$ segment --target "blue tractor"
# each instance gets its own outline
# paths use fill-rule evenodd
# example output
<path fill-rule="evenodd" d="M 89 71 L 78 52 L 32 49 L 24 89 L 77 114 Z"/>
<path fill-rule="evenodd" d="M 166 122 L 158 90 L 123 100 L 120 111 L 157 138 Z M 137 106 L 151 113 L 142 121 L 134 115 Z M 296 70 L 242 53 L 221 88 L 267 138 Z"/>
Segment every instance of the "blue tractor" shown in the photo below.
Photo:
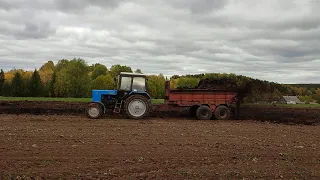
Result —
<path fill-rule="evenodd" d="M 151 100 L 150 96 L 147 92 L 146 85 L 146 76 L 142 74 L 132 73 L 126 73 L 122 72 L 118 77 L 117 84 L 117 90 L 92 90 L 92 102 L 88 105 L 86 109 L 86 113 L 89 118 L 95 119 L 99 118 L 109 110 L 113 110 L 114 113 L 119 113 L 124 112 L 129 118 L 136 119 L 141 119 L 148 115 L 151 105 Z"/>

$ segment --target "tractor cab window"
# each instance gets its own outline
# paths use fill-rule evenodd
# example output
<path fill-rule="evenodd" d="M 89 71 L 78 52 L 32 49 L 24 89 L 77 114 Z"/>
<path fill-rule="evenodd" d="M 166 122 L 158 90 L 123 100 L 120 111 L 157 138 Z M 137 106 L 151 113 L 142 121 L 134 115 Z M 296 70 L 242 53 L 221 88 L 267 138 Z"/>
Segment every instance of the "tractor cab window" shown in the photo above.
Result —
<path fill-rule="evenodd" d="M 122 77 L 121 79 L 120 90 L 127 91 L 131 91 L 131 89 L 132 77 Z"/>
<path fill-rule="evenodd" d="M 146 81 L 144 77 L 134 77 L 133 80 L 132 90 L 135 91 L 135 90 L 141 92 L 142 92 L 146 91 L 146 87 L 145 89 L 146 83 L 145 85 Z"/>
<path fill-rule="evenodd" d="M 121 79 L 120 83 L 120 87 L 119 90 L 124 91 L 132 91 L 145 92 L 146 90 L 146 81 L 145 77 L 130 77 L 122 76 Z"/>

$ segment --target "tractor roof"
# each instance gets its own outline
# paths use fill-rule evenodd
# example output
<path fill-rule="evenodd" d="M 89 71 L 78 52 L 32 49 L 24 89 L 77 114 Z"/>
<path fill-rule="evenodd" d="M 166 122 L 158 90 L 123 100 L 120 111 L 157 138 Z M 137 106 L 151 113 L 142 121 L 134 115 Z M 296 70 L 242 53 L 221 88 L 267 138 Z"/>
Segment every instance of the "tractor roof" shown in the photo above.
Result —
<path fill-rule="evenodd" d="M 138 73 L 131 73 L 125 72 L 121 72 L 120 75 L 124 75 L 127 76 L 125 75 L 130 76 L 141 76 L 139 77 L 143 76 L 141 77 L 146 77 L 146 75 Z"/>

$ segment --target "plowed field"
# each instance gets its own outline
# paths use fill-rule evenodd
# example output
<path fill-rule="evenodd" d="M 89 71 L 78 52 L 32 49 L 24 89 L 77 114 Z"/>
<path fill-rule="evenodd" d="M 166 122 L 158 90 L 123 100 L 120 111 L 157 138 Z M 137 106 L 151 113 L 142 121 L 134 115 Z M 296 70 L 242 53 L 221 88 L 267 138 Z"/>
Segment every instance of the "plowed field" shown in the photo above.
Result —
<path fill-rule="evenodd" d="M 250 107 L 246 106 L 247 107 L 241 107 L 240 111 L 240 115 L 239 119 L 244 120 L 249 120 L 266 121 L 287 124 L 304 124 L 309 125 L 320 124 L 320 108 L 299 108 L 277 107 L 267 107 L 259 106 L 261 107 L 254 106 Z M 0 114 L 32 114 L 57 115 L 55 114 L 64 115 L 85 115 L 85 109 L 88 103 L 64 102 L 56 102 L 34 101 L 0 101 Z M 161 117 L 165 118 L 180 117 L 187 117 L 189 114 L 188 109 L 184 109 L 173 107 L 168 109 L 159 111 L 161 105 L 153 105 L 149 117 Z M 113 114 L 111 110 L 111 112 L 107 112 L 107 116 L 111 118 L 124 116 Z M 194 117 L 192 118 L 189 117 L 189 119 L 195 119 Z"/>
<path fill-rule="evenodd" d="M 0 114 L 0 179 L 117 179 L 309 179 L 320 179 L 320 131 L 319 126 L 298 125 L 288 125 L 254 121 L 200 121 L 194 120 L 162 118 L 150 118 L 146 120 L 108 119 L 90 120 L 82 116 L 58 115 L 16 115 Z"/>

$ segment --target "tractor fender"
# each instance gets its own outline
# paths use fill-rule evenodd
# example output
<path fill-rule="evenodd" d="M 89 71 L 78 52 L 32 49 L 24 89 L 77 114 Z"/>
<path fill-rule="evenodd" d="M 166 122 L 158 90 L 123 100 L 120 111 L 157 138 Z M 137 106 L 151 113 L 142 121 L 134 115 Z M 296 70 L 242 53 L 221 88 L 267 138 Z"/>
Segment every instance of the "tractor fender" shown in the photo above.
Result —
<path fill-rule="evenodd" d="M 132 95 L 137 94 L 142 95 L 146 97 L 147 97 L 150 101 L 151 97 L 147 92 L 142 92 L 132 91 L 126 96 L 128 97 Z"/>
<path fill-rule="evenodd" d="M 103 110 L 104 115 L 106 113 L 106 109 L 105 105 L 101 102 L 93 102 L 96 103 L 102 106 Z"/>

